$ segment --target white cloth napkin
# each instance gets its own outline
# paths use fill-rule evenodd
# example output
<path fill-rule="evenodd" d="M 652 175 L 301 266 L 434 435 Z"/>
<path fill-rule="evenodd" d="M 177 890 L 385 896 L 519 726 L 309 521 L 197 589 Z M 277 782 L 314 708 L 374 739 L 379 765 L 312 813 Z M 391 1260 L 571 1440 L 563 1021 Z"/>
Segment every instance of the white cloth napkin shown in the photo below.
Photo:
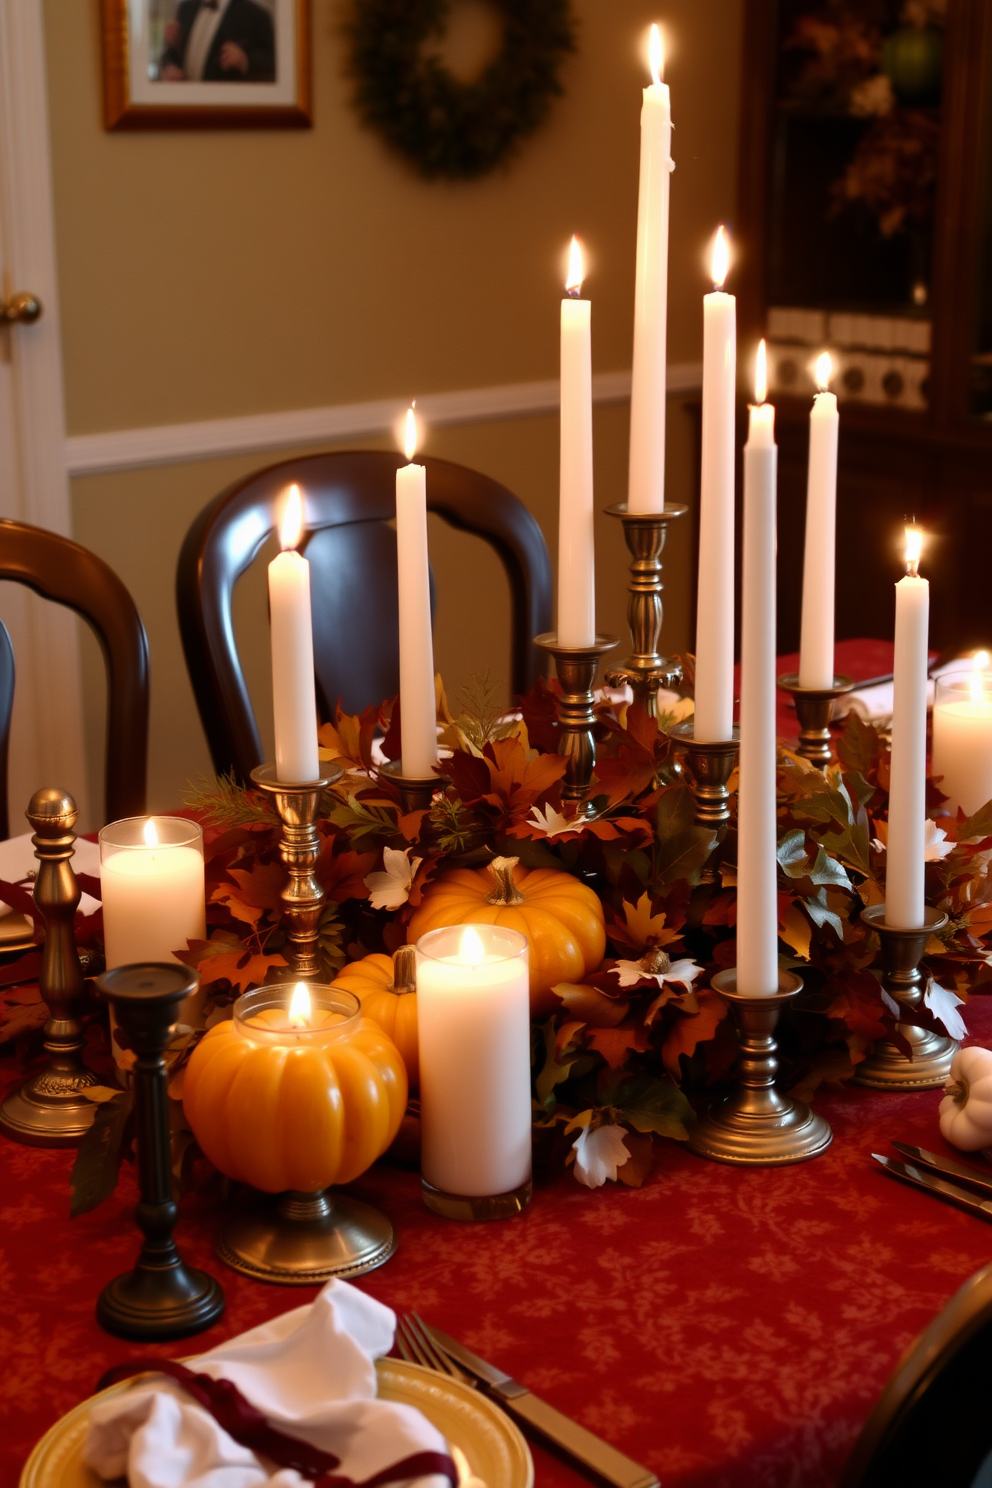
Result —
<path fill-rule="evenodd" d="M 890 680 L 867 688 L 856 690 L 837 699 L 833 702 L 832 715 L 836 720 L 845 717 L 851 712 L 857 712 L 863 720 L 880 723 L 888 722 L 892 717 L 894 701 L 894 683 Z M 935 679 L 954 673 L 968 673 L 970 669 L 970 657 L 963 657 L 945 663 L 931 671 L 928 686 L 928 707 L 933 708 L 935 692 Z"/>
<path fill-rule="evenodd" d="M 31 834 L 24 834 L 16 837 L 0 841 L 0 878 L 9 883 L 23 884 L 29 893 L 33 891 L 33 884 L 26 882 L 28 875 L 35 872 L 39 865 L 34 849 Z M 99 878 L 100 868 L 99 846 L 83 838 L 77 838 L 71 863 L 73 870 Z M 80 899 L 79 912 L 85 915 L 91 914 L 100 907 L 99 902 L 83 892 Z M 11 913 L 10 907 L 0 901 L 0 917 Z"/>
<path fill-rule="evenodd" d="M 186 1363 L 194 1371 L 230 1380 L 276 1429 L 340 1457 L 339 1472 L 359 1482 L 419 1451 L 448 1452 L 444 1438 L 415 1407 L 376 1399 L 375 1359 L 390 1352 L 396 1321 L 392 1311 L 344 1281 L 331 1280 L 311 1305 L 290 1311 Z M 232 1437 L 176 1384 L 164 1378 L 139 1385 L 92 1407 L 84 1461 L 107 1481 L 126 1475 L 131 1488 L 298 1488 L 307 1481 L 294 1469 L 271 1470 Z M 435 1475 L 417 1480 L 422 1488 L 449 1488 L 446 1479 Z"/>

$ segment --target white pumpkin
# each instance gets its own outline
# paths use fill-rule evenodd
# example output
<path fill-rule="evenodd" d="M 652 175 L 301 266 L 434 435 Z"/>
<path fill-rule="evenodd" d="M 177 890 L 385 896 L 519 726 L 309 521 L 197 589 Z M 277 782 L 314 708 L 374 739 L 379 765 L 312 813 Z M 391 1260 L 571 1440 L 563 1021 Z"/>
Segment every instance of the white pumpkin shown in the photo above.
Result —
<path fill-rule="evenodd" d="M 954 1056 L 939 1113 L 940 1131 L 947 1141 L 962 1151 L 976 1151 L 992 1147 L 992 1050 L 977 1045 L 962 1049 Z"/>

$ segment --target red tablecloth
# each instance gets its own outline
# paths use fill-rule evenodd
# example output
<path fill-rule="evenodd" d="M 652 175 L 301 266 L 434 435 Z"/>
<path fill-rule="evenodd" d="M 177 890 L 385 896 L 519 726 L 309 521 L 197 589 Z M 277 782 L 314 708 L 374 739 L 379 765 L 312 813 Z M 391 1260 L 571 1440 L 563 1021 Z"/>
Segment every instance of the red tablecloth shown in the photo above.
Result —
<path fill-rule="evenodd" d="M 835 1482 L 861 1424 L 902 1350 L 989 1255 L 991 1234 L 983 1222 L 887 1178 L 868 1156 L 898 1137 L 948 1152 L 937 1133 L 937 1093 L 887 1095 L 849 1087 L 817 1100 L 836 1136 L 826 1155 L 792 1169 L 743 1171 L 704 1162 L 670 1142 L 645 1188 L 585 1190 L 569 1175 L 538 1191 L 527 1214 L 510 1222 L 471 1226 L 442 1221 L 422 1208 L 416 1175 L 379 1164 L 353 1191 L 384 1208 L 399 1231 L 398 1254 L 357 1284 L 398 1309 L 413 1308 L 494 1360 L 558 1406 L 658 1472 L 666 1488 L 814 1488 Z M 30 1149 L 0 1138 L 2 1267 L 0 1483 L 12 1488 L 31 1445 L 58 1416 L 91 1392 L 104 1369 L 141 1351 L 100 1332 L 92 1312 L 99 1288 L 133 1261 L 135 1185 L 129 1169 L 113 1199 L 75 1222 L 67 1220 L 70 1152 Z M 154 1350 L 163 1355 L 195 1352 L 310 1299 L 314 1291 L 261 1285 L 226 1271 L 211 1255 L 217 1209 L 194 1196 L 184 1201 L 177 1237 L 186 1257 L 221 1277 L 229 1301 L 225 1318 L 199 1340 Z M 571 1488 L 584 1480 L 537 1449 L 537 1488 Z M 966 1011 L 977 1041 L 992 1043 L 992 999 L 979 998 Z"/>

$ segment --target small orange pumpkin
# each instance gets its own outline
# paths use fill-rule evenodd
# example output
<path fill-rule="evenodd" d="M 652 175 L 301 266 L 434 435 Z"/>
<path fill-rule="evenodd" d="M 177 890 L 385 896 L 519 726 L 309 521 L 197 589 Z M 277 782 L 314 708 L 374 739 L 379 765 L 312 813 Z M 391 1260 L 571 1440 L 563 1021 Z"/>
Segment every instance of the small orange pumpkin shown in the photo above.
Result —
<path fill-rule="evenodd" d="M 395 1043 L 407 1068 L 411 1089 L 416 1091 L 419 1087 L 418 1029 L 416 991 L 416 953 L 413 944 L 399 947 L 392 957 L 377 953 L 371 954 L 345 967 L 333 984 L 352 992 L 360 1001 L 363 1014 L 374 1021 Z"/>
<path fill-rule="evenodd" d="M 468 922 L 496 924 L 525 933 L 529 943 L 531 1016 L 545 1019 L 561 1006 L 549 989 L 561 982 L 578 983 L 599 966 L 605 951 L 604 915 L 601 903 L 594 891 L 566 872 L 548 869 L 524 870 L 516 857 L 496 857 L 485 870 L 455 869 L 426 886 L 422 901 L 408 925 L 408 938 L 412 943 L 431 930 Z"/>

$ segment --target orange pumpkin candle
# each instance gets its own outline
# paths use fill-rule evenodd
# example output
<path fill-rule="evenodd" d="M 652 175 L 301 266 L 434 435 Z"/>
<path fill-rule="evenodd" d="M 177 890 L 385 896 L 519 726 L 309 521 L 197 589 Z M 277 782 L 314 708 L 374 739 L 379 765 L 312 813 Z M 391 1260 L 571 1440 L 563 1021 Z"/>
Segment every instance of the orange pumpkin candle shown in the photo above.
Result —
<path fill-rule="evenodd" d="M 406 1106 L 408 1089 L 404 1063 L 394 1044 L 376 1024 L 361 1016 L 358 999 L 343 989 L 298 983 L 291 996 L 285 984 L 264 987 L 240 997 L 232 1018 L 211 1028 L 191 1056 L 184 1083 L 184 1108 L 191 1128 L 207 1158 L 225 1175 L 264 1191 L 316 1193 L 333 1184 L 347 1184 L 367 1169 L 393 1142 Z"/>

